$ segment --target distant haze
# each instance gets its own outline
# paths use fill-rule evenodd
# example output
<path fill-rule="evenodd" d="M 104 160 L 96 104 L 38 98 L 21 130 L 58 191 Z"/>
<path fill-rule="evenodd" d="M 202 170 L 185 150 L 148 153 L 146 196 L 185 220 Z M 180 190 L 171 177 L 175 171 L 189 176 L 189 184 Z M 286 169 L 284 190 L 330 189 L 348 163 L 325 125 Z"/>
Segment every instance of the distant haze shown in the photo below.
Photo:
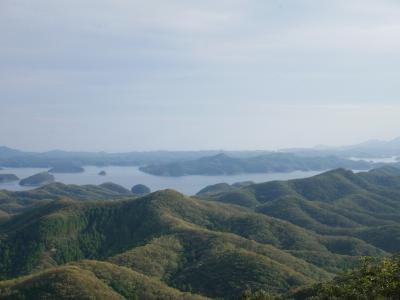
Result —
<path fill-rule="evenodd" d="M 400 66 L 400 0 L 295 0 L 201 0 L 150 0 L 146 1 L 126 0 L 58 0 L 1 0 L 0 5 L 0 144 L 15 148 L 38 151 L 54 149 L 99 151 L 226 149 L 230 150 L 310 147 L 317 144 L 332 145 L 352 144 L 375 138 L 389 140 L 400 135 L 400 94 L 399 90 Z"/>

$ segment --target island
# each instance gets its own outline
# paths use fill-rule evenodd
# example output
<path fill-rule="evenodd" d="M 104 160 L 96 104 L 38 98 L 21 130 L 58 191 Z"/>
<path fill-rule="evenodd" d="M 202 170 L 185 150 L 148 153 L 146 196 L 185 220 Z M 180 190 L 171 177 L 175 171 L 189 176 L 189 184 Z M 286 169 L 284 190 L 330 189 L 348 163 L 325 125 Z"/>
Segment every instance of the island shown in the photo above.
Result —
<path fill-rule="evenodd" d="M 193 160 L 169 163 L 159 163 L 145 166 L 138 168 L 143 172 L 153 175 L 171 177 L 193 175 L 206 175 L 210 176 L 221 175 L 228 175 L 258 173 L 275 173 L 277 172 L 284 173 L 296 171 L 321 171 L 339 168 L 343 168 L 355 170 L 370 170 L 375 164 L 361 160 L 357 161 L 333 156 L 320 156 L 316 157 L 302 156 L 290 153 L 283 153 L 277 152 L 253 157 L 232 157 L 223 153 L 213 156 L 203 157 L 199 159 Z"/>
<path fill-rule="evenodd" d="M 55 177 L 47 172 L 43 172 L 36 174 L 26 178 L 23 179 L 18 183 L 22 186 L 40 186 L 45 185 L 51 183 L 55 181 Z"/>
<path fill-rule="evenodd" d="M 0 174 L 0 183 L 5 183 L 17 181 L 20 179 L 15 175 L 13 174 Z"/>
<path fill-rule="evenodd" d="M 151 189 L 145 185 L 141 184 L 136 184 L 138 185 L 133 186 L 131 190 L 132 193 L 137 196 L 144 196 L 151 193 Z"/>
<path fill-rule="evenodd" d="M 55 166 L 48 171 L 50 173 L 80 173 L 84 172 L 84 168 L 80 166 L 76 165 L 72 165 L 66 164 L 64 165 L 59 165 Z"/>
<path fill-rule="evenodd" d="M 106 176 L 107 175 L 106 171 L 103 170 L 99 172 L 98 175 L 102 176 Z"/>

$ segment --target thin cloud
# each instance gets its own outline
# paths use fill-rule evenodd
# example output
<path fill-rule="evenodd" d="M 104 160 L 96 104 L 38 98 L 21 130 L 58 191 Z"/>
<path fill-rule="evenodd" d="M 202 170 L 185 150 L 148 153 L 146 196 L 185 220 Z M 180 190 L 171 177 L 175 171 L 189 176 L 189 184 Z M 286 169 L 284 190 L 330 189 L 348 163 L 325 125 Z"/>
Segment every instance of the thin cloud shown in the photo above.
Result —
<path fill-rule="evenodd" d="M 97 1 L 5 0 L 0 2 L 0 33 L 2 37 L 0 48 L 0 136 L 5 140 L 0 143 L 25 147 L 49 147 L 62 148 L 64 143 L 78 149 L 86 149 L 84 135 L 91 135 L 91 146 L 99 142 L 99 149 L 107 144 L 97 132 L 99 128 L 110 136 L 142 137 L 141 148 L 253 148 L 270 148 L 294 146 L 290 140 L 300 132 L 310 130 L 314 124 L 310 122 L 318 110 L 323 116 L 330 106 L 353 105 L 371 107 L 358 120 L 363 124 L 376 104 L 394 105 L 399 102 L 398 81 L 400 38 L 400 2 L 392 0 L 339 0 L 335 1 L 243 0 L 196 1 L 180 0 L 163 1 L 101 0 Z M 376 121 L 373 128 L 369 126 L 354 127 L 348 117 L 334 135 L 334 125 L 329 131 L 329 137 L 340 143 L 356 137 L 380 134 L 387 136 L 387 126 Z M 53 125 L 58 119 L 71 120 L 77 133 L 66 143 L 59 137 L 71 133 L 68 129 Z M 322 131 L 306 139 L 302 143 L 319 144 L 326 137 Z M 240 134 L 221 139 L 226 129 Z M 340 114 L 329 119 L 335 124 L 342 124 Z M 296 105 L 302 107 L 300 119 L 295 118 Z M 387 112 L 387 122 L 395 123 L 393 113 Z M 257 140 L 259 130 L 265 133 L 266 139 Z M 288 106 L 286 115 L 283 109 L 276 112 L 279 105 Z M 278 127 L 282 139 L 273 137 Z M 31 116 L 39 116 L 42 120 L 39 125 Z M 81 134 L 77 128 L 90 124 Z M 33 138 L 24 140 L 24 130 Z M 162 139 L 142 138 L 161 135 Z M 16 111 L 22 117 L 15 123 Z M 317 110 L 314 105 L 320 105 L 326 109 Z M 354 115 L 358 109 L 349 109 Z M 134 146 L 126 142 L 126 148 Z M 122 145 L 114 138 L 113 143 Z"/>

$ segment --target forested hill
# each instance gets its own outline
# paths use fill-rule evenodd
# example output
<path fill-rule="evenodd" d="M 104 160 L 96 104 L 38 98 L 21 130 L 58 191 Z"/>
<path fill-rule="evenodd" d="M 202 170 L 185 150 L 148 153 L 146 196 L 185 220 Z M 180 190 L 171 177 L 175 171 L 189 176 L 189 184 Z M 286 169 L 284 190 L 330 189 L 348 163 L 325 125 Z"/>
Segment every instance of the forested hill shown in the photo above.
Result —
<path fill-rule="evenodd" d="M 219 191 L 217 186 L 213 190 L 209 187 L 198 193 L 198 197 L 205 199 L 247 207 L 258 213 L 281 219 L 320 234 L 327 235 L 337 235 L 358 238 L 383 250 L 394 253 L 400 250 L 400 169 L 393 167 L 384 167 L 366 172 L 356 173 L 342 169 L 333 170 L 310 178 L 285 181 L 276 181 L 259 184 L 253 184 L 241 188 L 224 186 L 223 191 Z M 346 247 L 343 243 L 341 247 Z"/>
<path fill-rule="evenodd" d="M 303 156 L 299 156 L 289 153 L 272 153 L 259 156 L 243 158 L 233 157 L 224 154 L 220 154 L 213 156 L 204 157 L 194 160 L 183 161 L 163 164 L 153 164 L 139 168 L 142 171 L 151 174 L 161 176 L 209 175 L 227 175 L 251 173 L 289 172 L 298 170 L 303 171 L 321 171 L 338 168 L 344 168 L 358 170 L 366 170 L 371 168 L 374 164 L 364 161 L 357 161 L 331 156 L 309 157 Z"/>
<path fill-rule="evenodd" d="M 295 290 L 321 282 L 330 282 L 334 276 L 352 268 L 362 256 L 384 257 L 400 250 L 400 171 L 394 168 L 385 168 L 357 174 L 339 169 L 311 178 L 300 180 L 240 185 L 221 191 L 209 189 L 206 196 L 200 194 L 197 198 L 187 197 L 173 190 L 159 191 L 139 198 L 110 184 L 103 186 L 71 186 L 54 183 L 36 190 L 25 192 L 0 192 L 0 200 L 3 217 L 0 218 L 0 293 L 0 299 L 40 298 L 49 295 L 58 299 L 66 299 L 70 292 L 77 300 L 92 297 L 99 299 L 200 299 L 209 298 L 238 299 L 246 290 L 265 291 L 270 295 L 292 297 Z"/>

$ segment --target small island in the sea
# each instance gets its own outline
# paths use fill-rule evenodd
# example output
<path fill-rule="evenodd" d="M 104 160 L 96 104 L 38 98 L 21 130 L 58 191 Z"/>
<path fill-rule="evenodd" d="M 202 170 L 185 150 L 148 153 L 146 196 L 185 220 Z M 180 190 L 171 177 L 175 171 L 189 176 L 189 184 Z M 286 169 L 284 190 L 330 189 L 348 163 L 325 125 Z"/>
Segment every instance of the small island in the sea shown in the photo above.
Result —
<path fill-rule="evenodd" d="M 137 196 L 144 196 L 151 193 L 151 192 L 150 188 L 145 185 L 141 184 L 136 184 L 138 185 L 133 186 L 131 190 L 132 193 Z"/>
<path fill-rule="evenodd" d="M 106 176 L 107 175 L 106 171 L 103 170 L 99 172 L 98 175 L 102 176 Z"/>
<path fill-rule="evenodd" d="M 12 174 L 0 174 L 0 183 L 6 183 L 16 181 L 20 180 L 19 179 L 16 175 Z"/>
<path fill-rule="evenodd" d="M 39 186 L 54 182 L 55 181 L 55 177 L 47 172 L 42 172 L 37 174 L 36 174 L 26 178 L 22 179 L 19 184 L 22 186 Z"/>

